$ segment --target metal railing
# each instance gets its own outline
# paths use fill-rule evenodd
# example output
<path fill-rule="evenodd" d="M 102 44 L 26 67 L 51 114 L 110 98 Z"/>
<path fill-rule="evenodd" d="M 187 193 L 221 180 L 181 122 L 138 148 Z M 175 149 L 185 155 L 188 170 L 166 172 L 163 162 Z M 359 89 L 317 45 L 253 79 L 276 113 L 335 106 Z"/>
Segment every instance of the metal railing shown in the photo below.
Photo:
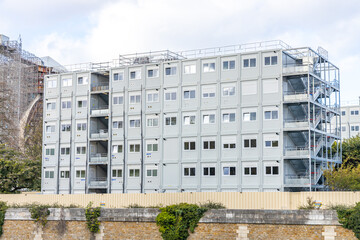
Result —
<path fill-rule="evenodd" d="M 108 183 L 107 181 L 107 177 L 98 177 L 96 178 L 90 178 L 89 182 L 89 186 L 92 187 L 107 187 Z"/>
<path fill-rule="evenodd" d="M 108 133 L 108 129 L 100 129 L 99 131 L 92 133 L 90 134 L 92 135 L 90 135 L 92 139 L 104 138 L 108 138 L 109 134 Z"/>
<path fill-rule="evenodd" d="M 92 85 L 91 90 L 91 91 L 95 92 L 93 91 L 104 91 L 109 90 L 109 84 L 95 84 L 97 85 Z"/>
<path fill-rule="evenodd" d="M 285 147 L 285 156 L 302 156 L 309 155 L 309 148 L 305 146 L 300 146 L 302 147 Z"/>
<path fill-rule="evenodd" d="M 109 114 L 109 106 L 107 105 L 102 105 L 104 106 L 94 107 L 91 109 L 91 115 L 105 115 Z"/>
<path fill-rule="evenodd" d="M 89 162 L 92 163 L 99 163 L 106 164 L 108 161 L 108 154 L 106 153 L 98 153 L 94 154 L 91 154 L 90 157 Z"/>

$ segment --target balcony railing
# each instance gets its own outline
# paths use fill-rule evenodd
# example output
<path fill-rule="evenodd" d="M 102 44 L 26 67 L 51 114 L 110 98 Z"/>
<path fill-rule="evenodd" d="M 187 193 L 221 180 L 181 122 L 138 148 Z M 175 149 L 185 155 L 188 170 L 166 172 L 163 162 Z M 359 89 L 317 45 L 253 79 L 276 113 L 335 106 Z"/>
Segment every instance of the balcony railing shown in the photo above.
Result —
<path fill-rule="evenodd" d="M 97 131 L 99 132 L 91 133 L 91 138 L 94 139 L 101 139 L 108 138 L 109 134 L 108 133 L 108 129 L 100 129 L 102 130 Z"/>
<path fill-rule="evenodd" d="M 302 91 L 298 92 L 294 91 L 285 91 L 284 94 L 284 101 L 307 101 L 308 99 L 308 95 L 306 91 Z"/>
<path fill-rule="evenodd" d="M 288 174 L 290 175 L 285 175 L 284 182 L 287 185 L 295 185 L 299 186 L 310 185 L 310 180 L 308 175 L 296 175 Z"/>
<path fill-rule="evenodd" d="M 292 119 L 285 119 L 284 122 L 284 127 L 287 128 L 304 128 L 309 126 L 308 120 L 306 119 L 300 119 L 296 120 Z"/>
<path fill-rule="evenodd" d="M 308 156 L 309 154 L 309 150 L 308 148 L 304 146 L 305 147 L 286 147 L 285 150 L 285 156 L 289 157 L 304 156 Z"/>
<path fill-rule="evenodd" d="M 100 177 L 96 178 L 90 178 L 89 185 L 89 187 L 107 187 L 108 182 L 107 181 L 107 177 Z"/>
<path fill-rule="evenodd" d="M 106 84 L 100 84 L 92 85 L 91 90 L 92 92 L 99 91 L 105 91 L 109 90 L 109 85 L 108 83 Z"/>
<path fill-rule="evenodd" d="M 108 160 L 108 154 L 106 153 L 95 153 L 97 154 L 92 154 L 91 153 L 89 162 L 93 164 L 107 164 Z"/>
<path fill-rule="evenodd" d="M 102 106 L 97 108 L 92 108 L 91 111 L 91 115 L 93 116 L 97 116 L 108 115 L 109 113 L 109 106 L 107 105 Z"/>

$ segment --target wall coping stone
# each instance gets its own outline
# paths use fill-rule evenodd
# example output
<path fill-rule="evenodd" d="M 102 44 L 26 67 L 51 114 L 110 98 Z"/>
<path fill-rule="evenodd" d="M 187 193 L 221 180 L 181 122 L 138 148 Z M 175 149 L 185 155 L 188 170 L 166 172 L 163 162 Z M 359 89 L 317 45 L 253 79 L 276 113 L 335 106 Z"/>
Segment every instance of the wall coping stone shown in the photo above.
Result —
<path fill-rule="evenodd" d="M 228 209 L 214 209 L 206 212 L 204 216 L 200 219 L 200 223 L 223 223 L 246 224 L 275 224 L 298 225 L 340 225 L 338 221 L 336 210 L 250 210 Z M 101 214 L 100 221 L 119 222 L 155 222 L 156 217 L 160 211 L 154 208 L 137 208 L 115 209 L 111 209 L 101 208 Z M 50 208 L 50 214 L 48 218 L 49 221 L 60 220 L 61 211 L 63 211 L 63 219 L 69 221 L 85 221 L 85 209 L 77 208 L 66 208 L 62 210 L 59 208 Z M 30 213 L 27 208 L 11 208 L 6 211 L 5 220 L 32 220 Z"/>

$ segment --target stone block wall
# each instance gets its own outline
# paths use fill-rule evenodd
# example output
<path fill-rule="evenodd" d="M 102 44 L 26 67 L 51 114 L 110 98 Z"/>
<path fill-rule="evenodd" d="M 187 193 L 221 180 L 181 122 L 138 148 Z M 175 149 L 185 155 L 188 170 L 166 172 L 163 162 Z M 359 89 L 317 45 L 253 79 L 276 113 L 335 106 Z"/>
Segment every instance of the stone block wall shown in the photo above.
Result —
<path fill-rule="evenodd" d="M 342 228 L 338 222 L 336 212 L 323 210 L 308 211 L 300 210 L 285 211 L 281 210 L 235 210 L 225 209 L 223 210 L 209 210 L 200 221 L 194 233 L 190 235 L 189 240 L 201 239 L 244 240 L 252 239 L 301 240 L 323 239 L 328 240 L 356 240 L 352 231 Z M 90 233 L 86 226 L 84 209 L 50 209 L 50 214 L 47 225 L 43 228 L 30 219 L 30 215 L 27 209 L 9 209 L 6 214 L 5 223 L 3 227 L 3 234 L 0 239 L 22 239 L 50 240 L 65 239 L 87 239 L 101 240 L 120 239 L 147 239 L 151 240 L 162 239 L 155 219 L 160 210 L 154 209 L 102 209 L 100 220 L 101 221 L 100 232 L 94 235 Z"/>

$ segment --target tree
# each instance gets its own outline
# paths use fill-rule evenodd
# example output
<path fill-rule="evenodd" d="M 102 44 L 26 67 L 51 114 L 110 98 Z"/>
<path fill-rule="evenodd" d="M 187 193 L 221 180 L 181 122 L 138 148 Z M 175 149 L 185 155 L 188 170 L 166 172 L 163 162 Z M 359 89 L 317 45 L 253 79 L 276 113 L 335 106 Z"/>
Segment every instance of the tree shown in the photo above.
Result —
<path fill-rule="evenodd" d="M 340 191 L 360 191 L 360 135 L 347 139 L 342 142 L 342 158 L 343 162 L 342 165 L 333 169 L 325 170 L 324 174 L 326 181 L 326 185 L 330 187 L 331 190 Z M 335 142 L 333 146 L 336 150 L 338 143 Z"/>
<path fill-rule="evenodd" d="M 23 189 L 29 189 L 34 190 L 39 188 L 39 183 L 38 185 L 39 177 L 39 171 L 41 168 L 37 162 L 27 158 L 25 158 L 23 154 L 17 151 L 2 144 L 0 147 L 0 193 L 16 193 Z"/>

